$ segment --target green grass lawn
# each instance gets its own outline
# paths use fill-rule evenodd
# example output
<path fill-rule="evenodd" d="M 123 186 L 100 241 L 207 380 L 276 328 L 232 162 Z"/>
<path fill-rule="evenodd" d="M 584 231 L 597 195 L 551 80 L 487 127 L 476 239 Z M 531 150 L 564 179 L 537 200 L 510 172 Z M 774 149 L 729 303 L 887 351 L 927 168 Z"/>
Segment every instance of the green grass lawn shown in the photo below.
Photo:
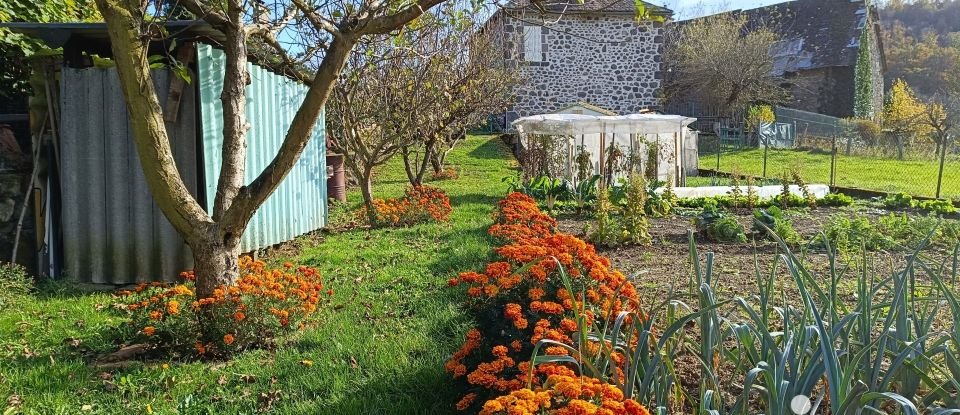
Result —
<path fill-rule="evenodd" d="M 100 372 L 89 363 L 99 354 L 115 350 L 110 332 L 121 321 L 107 309 L 112 301 L 108 294 L 80 294 L 69 286 L 45 290 L 16 307 L 0 311 L 0 407 L 14 406 L 24 413 L 61 414 L 93 413 L 224 414 L 268 412 L 288 414 L 427 414 L 448 413 L 458 398 L 442 365 L 459 344 L 470 322 L 458 305 L 463 297 L 445 286 L 447 279 L 462 271 L 480 268 L 489 259 L 491 242 L 486 233 L 494 205 L 507 190 L 500 178 L 513 174 L 509 151 L 496 137 L 470 137 L 449 158 L 462 171 L 459 179 L 430 183 L 446 190 L 453 206 L 451 222 L 400 229 L 358 230 L 302 238 L 295 243 L 296 250 L 282 250 L 268 260 L 277 262 L 287 260 L 319 268 L 336 291 L 332 307 L 321 312 L 317 327 L 308 329 L 296 341 L 274 351 L 245 352 L 229 362 L 149 362 L 110 372 Z M 378 172 L 374 189 L 378 197 L 400 196 L 407 183 L 399 160 Z M 350 193 L 350 206 L 358 204 L 359 194 Z"/>
<path fill-rule="evenodd" d="M 919 196 L 935 196 L 939 164 L 935 161 L 908 160 L 900 161 L 895 159 L 838 155 L 837 161 L 836 186 L 855 187 L 878 191 L 901 192 Z M 775 150 L 771 149 L 768 154 L 767 165 L 767 177 L 778 177 L 784 169 L 799 166 L 807 183 L 818 183 L 829 184 L 831 155 L 825 153 L 795 150 Z M 723 153 L 720 158 L 720 171 L 729 172 L 734 168 L 743 174 L 759 176 L 763 173 L 763 149 L 752 149 Z M 941 197 L 960 198 L 960 162 L 953 160 L 945 164 Z M 709 154 L 700 157 L 699 164 L 702 169 L 717 169 L 717 154 Z M 704 184 L 695 179 L 692 183 Z"/>

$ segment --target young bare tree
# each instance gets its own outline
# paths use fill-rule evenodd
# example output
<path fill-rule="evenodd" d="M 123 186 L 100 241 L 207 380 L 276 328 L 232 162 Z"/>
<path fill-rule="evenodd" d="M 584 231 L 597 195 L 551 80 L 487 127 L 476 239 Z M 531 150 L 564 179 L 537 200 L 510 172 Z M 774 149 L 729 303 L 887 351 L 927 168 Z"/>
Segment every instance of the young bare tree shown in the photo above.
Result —
<path fill-rule="evenodd" d="M 447 155 L 466 137 L 466 129 L 482 124 L 490 114 L 501 112 L 507 107 L 513 96 L 513 88 L 523 80 L 519 67 L 507 65 L 505 57 L 515 52 L 506 45 L 519 44 L 508 37 L 512 36 L 495 27 L 480 28 L 477 23 L 479 19 L 463 18 L 448 27 L 434 26 L 428 35 L 432 40 L 434 55 L 427 63 L 426 73 L 430 74 L 429 88 L 423 89 L 418 115 L 427 122 L 413 124 L 414 130 L 409 133 L 414 139 L 402 151 L 406 174 L 411 185 L 420 185 L 429 166 L 436 173 L 444 172 Z"/>
<path fill-rule="evenodd" d="M 413 105 L 420 89 L 424 87 L 428 74 L 416 67 L 409 66 L 406 61 L 416 55 L 411 49 L 397 46 L 387 38 L 381 37 L 366 40 L 351 56 L 343 73 L 335 86 L 328 110 L 327 125 L 332 150 L 344 156 L 346 166 L 359 183 L 365 205 L 371 208 L 373 203 L 372 180 L 375 168 L 386 163 L 412 141 L 413 137 L 406 133 L 412 129 L 411 125 L 417 121 L 417 106 Z"/>
<path fill-rule="evenodd" d="M 695 98 L 709 106 L 718 108 L 727 115 L 744 110 L 754 103 L 777 104 L 789 98 L 788 91 L 781 86 L 783 79 L 774 73 L 774 58 L 772 54 L 780 39 L 779 35 L 767 26 L 730 13 L 729 12 L 677 24 L 670 32 L 666 46 L 664 59 L 669 69 L 664 90 L 667 99 Z"/>
<path fill-rule="evenodd" d="M 198 296 L 209 296 L 217 285 L 233 283 L 237 276 L 241 237 L 254 213 L 282 181 L 296 163 L 311 136 L 311 132 L 352 49 L 362 36 L 391 34 L 445 0 L 412 0 L 399 2 L 330 0 L 270 0 L 269 5 L 262 1 L 224 0 L 176 0 L 177 4 L 223 33 L 225 58 L 223 86 L 221 97 L 224 124 L 221 168 L 212 212 L 208 213 L 189 192 L 175 165 L 148 59 L 149 42 L 162 34 L 163 12 L 169 0 L 95 0 L 107 24 L 113 55 L 127 106 L 136 149 L 149 187 L 158 206 L 191 248 L 194 256 Z M 246 134 L 249 127 L 245 112 L 245 87 L 251 80 L 246 66 L 252 48 L 265 50 L 308 82 L 309 88 L 286 133 L 285 139 L 271 163 L 249 184 L 245 184 Z M 291 54 L 280 39 L 304 39 L 298 54 Z M 296 72 L 297 63 L 317 61 L 315 74 Z"/>
<path fill-rule="evenodd" d="M 481 9 L 471 7 L 464 2 L 450 2 L 440 9 L 419 19 L 416 27 L 407 29 L 401 36 L 373 38 L 360 45 L 348 63 L 335 89 L 328 118 L 328 128 L 335 151 L 344 154 L 347 167 L 359 182 L 365 203 L 370 206 L 373 200 L 371 184 L 374 169 L 399 153 L 403 158 L 406 173 L 411 185 L 420 185 L 428 168 L 432 166 L 435 171 L 442 171 L 446 155 L 464 136 L 463 131 L 505 107 L 512 85 L 518 81 L 517 70 L 496 64 L 504 60 L 494 58 L 503 53 L 499 39 L 503 32 L 481 30 L 477 16 Z"/>

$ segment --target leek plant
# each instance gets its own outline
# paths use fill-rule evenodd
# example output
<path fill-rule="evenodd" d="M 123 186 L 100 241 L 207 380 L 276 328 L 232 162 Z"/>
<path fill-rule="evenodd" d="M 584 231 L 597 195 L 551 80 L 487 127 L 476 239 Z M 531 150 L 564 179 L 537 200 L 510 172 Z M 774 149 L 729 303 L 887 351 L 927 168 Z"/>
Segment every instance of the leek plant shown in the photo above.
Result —
<path fill-rule="evenodd" d="M 622 388 L 624 395 L 647 405 L 653 413 L 742 414 L 794 415 L 798 413 L 865 414 L 960 414 L 960 328 L 954 322 L 960 321 L 960 300 L 956 293 L 960 246 L 946 260 L 936 264 L 926 253 L 932 231 L 897 270 L 885 276 L 871 272 L 867 253 L 863 252 L 861 267 L 847 267 L 838 260 L 837 251 L 823 234 L 829 274 L 818 275 L 790 250 L 790 246 L 770 231 L 781 252 L 767 273 L 761 270 L 755 257 L 756 291 L 750 295 L 718 300 L 718 276 L 714 269 L 712 252 L 701 257 L 690 235 L 691 279 L 685 294 L 671 296 L 639 312 L 624 311 L 612 316 L 609 310 L 575 310 L 579 330 L 566 356 L 541 355 L 542 346 L 559 344 L 545 339 L 534 350 L 532 365 L 550 363 L 575 365 L 582 375 L 598 378 Z M 677 365 L 695 361 L 701 374 L 698 385 L 681 384 Z M 840 283 L 856 279 L 855 297 L 841 295 Z M 587 315 L 598 316 L 590 325 L 585 319 Z M 565 285 L 571 287 L 567 274 L 561 274 Z"/>

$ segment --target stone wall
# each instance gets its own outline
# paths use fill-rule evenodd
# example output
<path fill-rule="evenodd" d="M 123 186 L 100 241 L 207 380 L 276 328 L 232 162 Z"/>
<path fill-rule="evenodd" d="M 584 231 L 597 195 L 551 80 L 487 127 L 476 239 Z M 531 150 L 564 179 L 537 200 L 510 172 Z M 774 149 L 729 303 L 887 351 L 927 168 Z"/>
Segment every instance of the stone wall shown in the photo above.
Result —
<path fill-rule="evenodd" d="M 527 62 L 520 58 L 513 61 L 521 65 L 525 83 L 516 90 L 516 101 L 507 118 L 512 118 L 552 112 L 577 102 L 587 102 L 621 114 L 634 113 L 644 108 L 657 109 L 660 103 L 657 97 L 661 84 L 661 68 L 664 24 L 647 21 L 638 23 L 631 14 L 566 14 L 560 18 L 548 17 L 541 30 L 542 62 Z M 508 34 L 519 34 L 523 32 L 523 22 L 506 17 L 502 29 Z M 541 19 L 527 16 L 526 21 L 541 21 Z"/>

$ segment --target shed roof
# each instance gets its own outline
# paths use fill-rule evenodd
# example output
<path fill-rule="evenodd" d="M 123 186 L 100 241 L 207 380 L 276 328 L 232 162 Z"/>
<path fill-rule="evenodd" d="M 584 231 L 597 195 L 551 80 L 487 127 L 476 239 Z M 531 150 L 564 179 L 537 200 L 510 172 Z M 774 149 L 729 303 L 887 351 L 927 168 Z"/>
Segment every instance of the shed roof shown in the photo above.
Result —
<path fill-rule="evenodd" d="M 41 40 L 52 48 L 63 47 L 69 40 L 74 39 L 102 42 L 109 41 L 106 24 L 102 22 L 60 23 L 14 22 L 0 23 L 0 27 L 9 29 L 14 32 L 24 34 Z M 205 38 L 220 44 L 224 39 L 224 35 L 204 21 L 199 20 L 169 21 L 165 24 L 165 28 L 172 38 Z"/>

